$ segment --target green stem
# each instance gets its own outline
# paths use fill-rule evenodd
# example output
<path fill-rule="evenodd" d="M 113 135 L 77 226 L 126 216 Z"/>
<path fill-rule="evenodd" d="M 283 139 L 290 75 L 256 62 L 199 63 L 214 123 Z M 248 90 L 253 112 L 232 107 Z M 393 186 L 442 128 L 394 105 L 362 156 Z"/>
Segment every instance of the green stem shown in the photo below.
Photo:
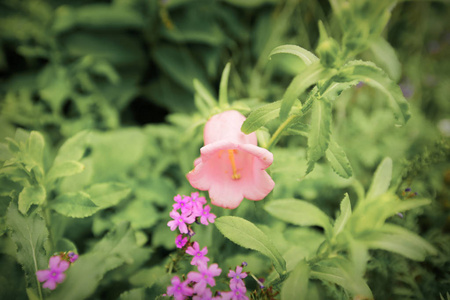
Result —
<path fill-rule="evenodd" d="M 297 118 L 299 116 L 297 115 L 290 115 L 278 128 L 272 136 L 267 145 L 266 148 L 270 150 L 271 147 L 274 146 L 281 136 L 281 133 L 286 129 L 287 129 L 291 122 Z"/>

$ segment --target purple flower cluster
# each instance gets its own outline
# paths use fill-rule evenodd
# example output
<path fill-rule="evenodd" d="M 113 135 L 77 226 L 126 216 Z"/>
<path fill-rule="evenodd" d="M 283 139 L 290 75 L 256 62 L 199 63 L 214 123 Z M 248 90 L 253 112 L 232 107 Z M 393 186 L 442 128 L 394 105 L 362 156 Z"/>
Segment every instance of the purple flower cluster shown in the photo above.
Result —
<path fill-rule="evenodd" d="M 204 225 L 214 223 L 216 216 L 210 212 L 211 208 L 206 203 L 206 199 L 196 192 L 188 196 L 182 196 L 178 195 L 174 197 L 173 210 L 169 213 L 173 220 L 168 222 L 168 225 L 172 231 L 178 228 L 181 234 L 176 237 L 175 242 L 177 248 L 184 249 L 183 255 L 188 254 L 192 256 L 191 265 L 196 266 L 198 271 L 192 271 L 187 274 L 186 278 L 183 282 L 179 276 L 174 276 L 171 281 L 171 285 L 167 287 L 166 295 L 171 296 L 176 300 L 192 299 L 193 300 L 249 300 L 245 295 L 247 291 L 243 280 L 248 274 L 242 271 L 242 266 L 247 265 L 238 266 L 235 271 L 230 270 L 228 275 L 231 279 L 229 284 L 231 291 L 223 292 L 213 292 L 210 287 L 214 287 L 216 284 L 215 277 L 219 276 L 222 271 L 216 263 L 207 266 L 210 260 L 207 256 L 208 250 L 206 246 L 201 248 L 197 241 L 190 242 L 190 238 L 194 235 L 193 231 L 190 225 L 196 221 Z"/>
<path fill-rule="evenodd" d="M 180 233 L 185 234 L 190 234 L 187 224 L 192 224 L 198 219 L 202 225 L 207 225 L 210 223 L 214 223 L 216 216 L 210 212 L 211 209 L 209 205 L 204 206 L 206 203 L 206 199 L 203 197 L 199 197 L 199 192 L 191 193 L 191 196 L 182 196 L 178 195 L 174 197 L 175 202 L 177 203 L 173 204 L 173 209 L 170 213 L 170 217 L 174 220 L 168 222 L 167 226 L 168 225 L 172 231 L 179 229 Z"/>
<path fill-rule="evenodd" d="M 61 283 L 65 280 L 66 274 L 63 273 L 68 269 L 70 265 L 78 259 L 78 254 L 71 251 L 67 252 L 62 252 L 58 255 L 55 255 L 49 258 L 49 269 L 43 270 L 39 270 L 35 273 L 39 282 L 46 282 L 43 284 L 43 288 L 49 288 L 50 290 L 54 290 L 57 284 Z"/>

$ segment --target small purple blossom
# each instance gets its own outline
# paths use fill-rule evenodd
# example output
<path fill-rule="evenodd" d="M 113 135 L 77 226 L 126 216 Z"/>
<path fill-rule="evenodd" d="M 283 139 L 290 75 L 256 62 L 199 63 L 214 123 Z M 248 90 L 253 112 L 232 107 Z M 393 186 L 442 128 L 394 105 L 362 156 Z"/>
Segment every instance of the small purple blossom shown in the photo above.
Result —
<path fill-rule="evenodd" d="M 73 252 L 74 251 L 69 251 L 67 255 L 70 261 L 70 263 L 73 263 L 78 259 L 79 255 Z"/>
<path fill-rule="evenodd" d="M 186 216 L 183 214 L 180 215 L 176 210 L 172 210 L 170 213 L 170 218 L 171 216 L 174 220 L 168 222 L 167 224 L 173 232 L 177 227 L 181 233 L 188 233 L 188 229 L 186 223 L 189 224 L 193 223 L 194 220 L 189 216 Z"/>
<path fill-rule="evenodd" d="M 193 289 L 188 286 L 189 282 L 190 281 L 187 281 L 181 282 L 179 277 L 178 276 L 174 276 L 171 280 L 171 286 L 168 286 L 166 292 L 168 296 L 172 296 L 177 300 L 182 300 L 186 299 L 187 296 L 192 296 L 193 294 Z"/>
<path fill-rule="evenodd" d="M 52 256 L 49 260 L 49 269 L 43 270 L 39 270 L 35 273 L 39 282 L 46 282 L 43 284 L 43 288 L 48 288 L 51 290 L 55 289 L 57 283 L 62 283 L 66 276 L 63 272 L 69 268 L 70 264 L 68 261 L 64 260 L 63 261 L 59 255 L 57 256 Z"/>
<path fill-rule="evenodd" d="M 199 193 L 197 192 L 193 192 L 195 193 L 191 193 L 191 201 L 193 208 L 193 209 L 197 209 L 197 210 L 201 211 L 204 204 L 206 204 L 206 200 L 205 197 L 199 197 Z"/>
<path fill-rule="evenodd" d="M 186 253 L 187 253 L 193 256 L 191 263 L 191 265 L 198 265 L 196 266 L 204 265 L 206 266 L 209 259 L 206 255 L 208 251 L 206 245 L 201 251 L 198 242 L 194 241 L 193 246 L 188 247 L 186 251 Z"/>
<path fill-rule="evenodd" d="M 187 237 L 183 237 L 183 235 L 181 234 L 177 236 L 175 240 L 175 245 L 176 243 L 177 248 L 183 248 L 186 244 L 188 240 L 188 238 Z"/>
<path fill-rule="evenodd" d="M 202 210 L 200 214 L 200 221 L 203 225 L 207 225 L 210 223 L 214 223 L 215 221 L 216 216 L 212 213 L 210 213 L 211 207 L 208 205 L 206 205 Z"/>
<path fill-rule="evenodd" d="M 247 273 L 242 271 L 243 268 L 241 266 L 237 266 L 236 269 L 236 271 L 230 270 L 227 276 L 230 278 L 230 287 L 233 283 L 233 285 L 243 285 L 245 288 L 245 285 L 242 279 L 243 279 L 247 277 Z"/>
<path fill-rule="evenodd" d="M 184 196 L 182 197 L 179 195 L 177 195 L 172 199 L 175 200 L 175 204 L 172 205 L 174 211 L 175 210 L 181 210 L 181 213 L 186 215 L 190 215 L 192 212 L 192 204 L 191 197 Z"/>
<path fill-rule="evenodd" d="M 217 264 L 213 264 L 208 267 L 202 264 L 198 266 L 198 272 L 193 271 L 188 273 L 187 277 L 189 281 L 192 281 L 196 283 L 193 288 L 195 293 L 202 295 L 205 290 L 207 284 L 211 286 L 215 286 L 215 281 L 214 277 L 219 276 L 222 270 L 218 266 Z"/>

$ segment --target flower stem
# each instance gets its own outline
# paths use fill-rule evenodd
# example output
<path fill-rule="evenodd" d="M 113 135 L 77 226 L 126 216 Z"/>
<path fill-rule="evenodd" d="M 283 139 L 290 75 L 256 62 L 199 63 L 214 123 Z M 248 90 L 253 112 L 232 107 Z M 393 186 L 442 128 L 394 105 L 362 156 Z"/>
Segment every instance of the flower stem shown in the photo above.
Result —
<path fill-rule="evenodd" d="M 270 150 L 270 148 L 276 144 L 281 136 L 281 134 L 288 126 L 294 120 L 299 116 L 294 114 L 292 115 L 290 115 L 278 128 L 272 136 L 267 145 L 266 148 Z"/>

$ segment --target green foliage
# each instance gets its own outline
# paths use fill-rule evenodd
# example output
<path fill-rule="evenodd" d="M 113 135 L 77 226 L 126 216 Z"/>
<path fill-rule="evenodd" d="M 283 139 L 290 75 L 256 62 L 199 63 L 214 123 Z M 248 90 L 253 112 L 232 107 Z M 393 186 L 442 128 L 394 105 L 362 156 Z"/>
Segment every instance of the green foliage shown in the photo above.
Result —
<path fill-rule="evenodd" d="M 221 233 L 226 237 L 235 243 L 243 247 L 255 250 L 260 252 L 269 258 L 270 258 L 276 270 L 280 276 L 283 276 L 286 272 L 285 262 L 273 243 L 263 232 L 250 222 L 238 217 L 221 217 L 216 220 L 215 224 Z"/>
<path fill-rule="evenodd" d="M 264 290 L 249 275 L 245 281 L 250 299 L 443 299 L 448 297 L 450 242 L 449 234 L 450 154 L 449 139 L 450 47 L 445 29 L 450 27 L 449 6 L 442 1 L 332 0 L 328 2 L 287 0 L 207 1 L 173 0 L 165 1 L 117 0 L 109 2 L 90 0 L 82 2 L 13 0 L 0 3 L 0 229 L 0 299 L 162 299 L 173 275 L 184 276 L 192 269 L 187 254 L 176 248 L 167 225 L 175 194 L 189 195 L 193 190 L 185 176 L 193 167 L 201 146 L 203 125 L 213 115 L 232 108 L 248 116 L 241 129 L 245 134 L 256 133 L 258 144 L 274 153 L 274 163 L 266 170 L 275 182 L 275 188 L 263 201 L 244 201 L 232 212 L 212 205 L 211 211 L 218 216 L 215 226 L 191 225 L 196 234 L 192 239 L 208 247 L 208 257 L 222 268 L 222 275 L 246 261 L 245 271 L 264 281 Z M 47 268 L 50 256 L 72 250 L 81 256 L 66 272 L 67 278 L 53 291 L 43 289 L 34 272 Z M 221 277 L 212 291 L 227 290 L 227 280 Z"/>

